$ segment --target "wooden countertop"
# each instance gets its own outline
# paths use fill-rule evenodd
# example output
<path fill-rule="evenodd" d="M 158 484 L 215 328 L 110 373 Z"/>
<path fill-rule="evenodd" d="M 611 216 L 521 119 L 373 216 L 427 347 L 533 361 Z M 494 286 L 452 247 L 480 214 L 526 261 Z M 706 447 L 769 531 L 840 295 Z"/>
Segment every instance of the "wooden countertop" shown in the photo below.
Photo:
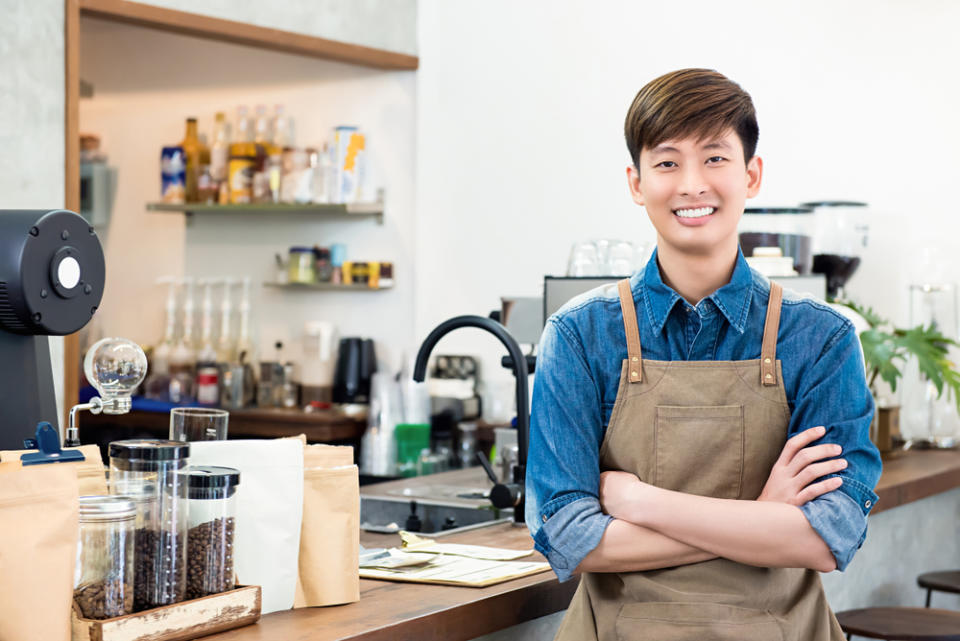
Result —
<path fill-rule="evenodd" d="M 420 641 L 453 641 L 466 640 L 565 609 L 578 583 L 577 578 L 560 585 L 551 571 L 481 589 L 367 580 L 361 580 L 361 601 L 349 605 L 283 611 L 264 616 L 258 624 L 205 638 L 215 641 L 326 641 L 330 640 L 373 641 L 393 641 L 399 639 L 416 639 Z M 905 451 L 884 463 L 884 471 L 876 490 L 880 498 L 873 514 L 960 486 L 960 451 Z M 532 548 L 532 541 L 527 531 L 507 523 L 447 537 L 443 542 L 459 542 L 519 549 Z M 399 536 L 364 533 L 360 540 L 365 547 L 389 547 L 399 544 Z M 454 473 L 446 473 L 443 478 L 422 477 L 419 482 L 454 482 Z M 471 474 L 459 482 L 480 481 L 481 473 Z M 536 551 L 530 559 L 543 560 Z M 377 486 L 366 486 L 364 493 Z"/>
<path fill-rule="evenodd" d="M 203 638 L 212 641 L 396 641 L 400 639 L 415 639 L 419 641 L 464 641 L 567 608 L 578 583 L 577 578 L 560 585 L 552 572 L 545 572 L 485 588 L 472 588 L 367 580 L 360 580 L 360 602 L 339 606 L 291 610 L 265 615 L 258 624 Z M 442 541 L 487 545 L 515 549 L 530 549 L 534 545 L 526 529 L 508 524 L 501 524 L 446 537 Z M 360 542 L 366 547 L 386 547 L 399 545 L 399 536 L 363 533 Z M 535 552 L 524 560 L 543 560 L 542 556 Z"/>
<path fill-rule="evenodd" d="M 870 514 L 874 514 L 934 495 L 960 486 L 960 450 L 911 450 L 904 452 L 898 452 L 892 457 L 883 461 L 883 472 L 875 490 L 879 498 L 876 506 Z"/>

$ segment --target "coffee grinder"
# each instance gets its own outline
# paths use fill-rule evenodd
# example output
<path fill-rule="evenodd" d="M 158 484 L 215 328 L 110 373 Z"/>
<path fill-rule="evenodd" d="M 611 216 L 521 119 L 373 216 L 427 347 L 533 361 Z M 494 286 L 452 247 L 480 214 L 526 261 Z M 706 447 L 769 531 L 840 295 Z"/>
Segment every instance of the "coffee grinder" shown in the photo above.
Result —
<path fill-rule="evenodd" d="M 78 331 L 88 323 L 100 304 L 105 283 L 105 260 L 100 242 L 92 226 L 78 214 L 65 210 L 0 210 L 0 394 L 4 399 L 0 420 L 0 449 L 21 449 L 25 438 L 32 436 L 39 422 L 59 423 L 56 406 L 48 336 L 62 336 Z"/>

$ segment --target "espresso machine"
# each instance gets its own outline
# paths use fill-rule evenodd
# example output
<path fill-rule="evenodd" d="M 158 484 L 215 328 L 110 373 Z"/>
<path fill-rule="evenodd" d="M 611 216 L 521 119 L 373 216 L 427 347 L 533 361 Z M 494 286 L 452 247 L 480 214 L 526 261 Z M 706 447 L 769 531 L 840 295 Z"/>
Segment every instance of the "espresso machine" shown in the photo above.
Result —
<path fill-rule="evenodd" d="M 0 365 L 0 394 L 4 400 L 0 418 L 0 449 L 21 449 L 25 438 L 33 435 L 39 423 L 48 422 L 56 429 L 59 423 L 56 406 L 48 336 L 62 336 L 78 331 L 88 323 L 99 305 L 103 294 L 105 278 L 104 253 L 94 228 L 78 214 L 65 210 L 0 210 Z"/>

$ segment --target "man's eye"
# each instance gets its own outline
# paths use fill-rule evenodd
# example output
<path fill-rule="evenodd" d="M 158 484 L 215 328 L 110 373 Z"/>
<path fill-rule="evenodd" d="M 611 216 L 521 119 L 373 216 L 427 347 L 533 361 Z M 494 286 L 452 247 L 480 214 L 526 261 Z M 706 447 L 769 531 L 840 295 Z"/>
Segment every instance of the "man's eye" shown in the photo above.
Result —
<path fill-rule="evenodd" d="M 708 158 L 707 163 L 717 163 L 726 160 L 724 157 L 720 156 L 713 156 L 713 157 Z"/>
<path fill-rule="evenodd" d="M 676 167 L 677 166 L 675 162 L 673 161 L 663 161 L 655 165 L 655 167 L 670 168 Z"/>

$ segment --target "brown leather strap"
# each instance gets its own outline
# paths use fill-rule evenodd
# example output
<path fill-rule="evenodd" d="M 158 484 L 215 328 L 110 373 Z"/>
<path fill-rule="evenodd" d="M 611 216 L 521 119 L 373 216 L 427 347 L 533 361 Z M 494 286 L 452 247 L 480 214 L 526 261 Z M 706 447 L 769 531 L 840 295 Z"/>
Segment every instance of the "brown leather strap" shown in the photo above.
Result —
<path fill-rule="evenodd" d="M 776 364 L 776 345 L 780 319 L 782 295 L 782 286 L 772 281 L 769 296 L 761 350 L 761 384 L 767 386 L 773 386 L 778 384 L 778 380 Z"/>
<path fill-rule="evenodd" d="M 629 279 L 625 279 L 618 282 L 618 288 L 622 311 L 628 352 L 628 379 L 630 383 L 638 383 L 642 381 L 642 360 L 641 347 L 636 312 L 632 292 L 630 286 Z"/>

